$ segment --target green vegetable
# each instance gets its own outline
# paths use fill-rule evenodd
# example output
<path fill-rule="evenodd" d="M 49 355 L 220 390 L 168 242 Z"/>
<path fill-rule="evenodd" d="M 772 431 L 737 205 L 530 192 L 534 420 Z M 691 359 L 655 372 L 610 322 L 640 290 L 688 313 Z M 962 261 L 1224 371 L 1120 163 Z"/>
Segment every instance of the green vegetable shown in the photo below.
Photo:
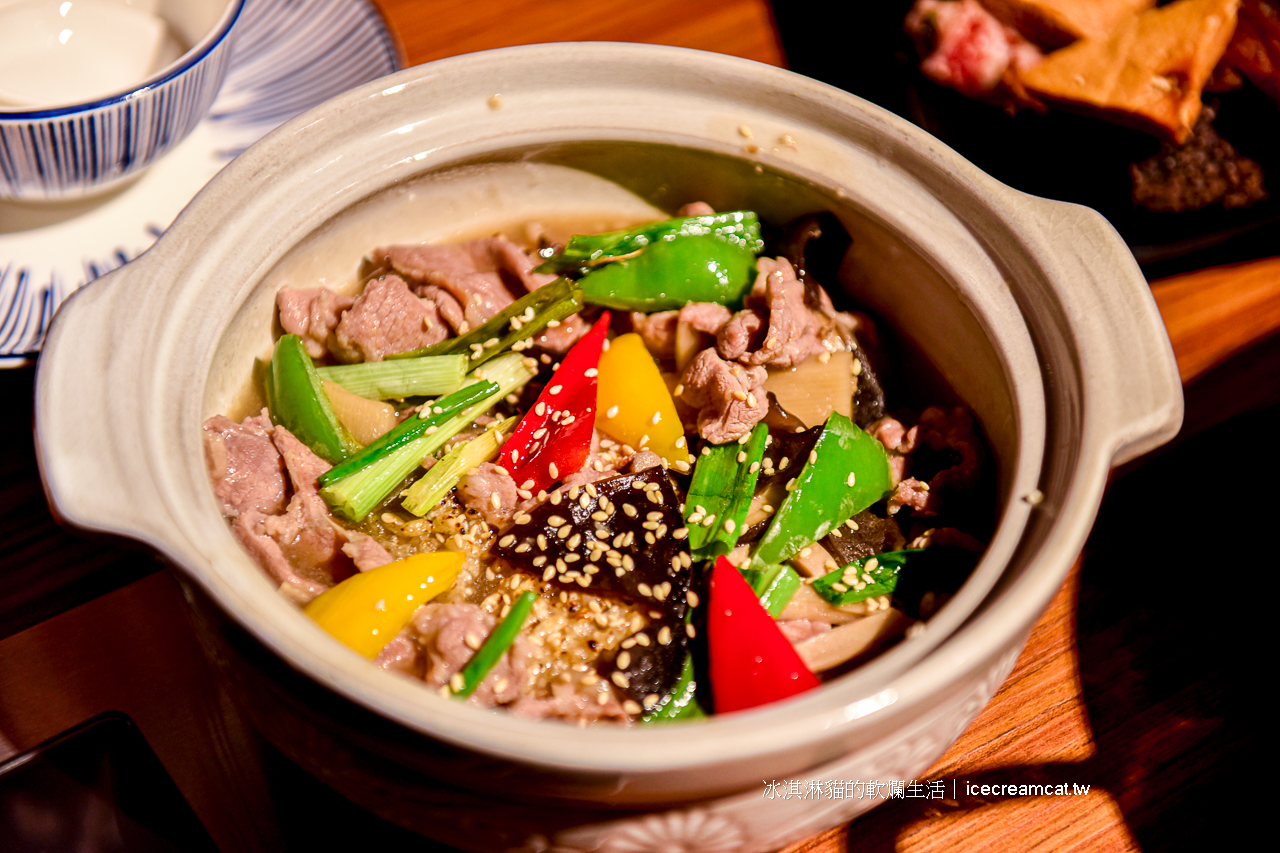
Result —
<path fill-rule="evenodd" d="M 706 448 L 697 458 L 685 506 L 685 518 L 689 531 L 688 543 L 695 559 L 708 559 L 731 551 L 744 531 L 745 523 L 755 489 L 768 435 L 768 427 L 760 422 L 752 431 L 745 446 L 735 442 Z"/>
<path fill-rule="evenodd" d="M 551 323 L 563 320 L 581 309 L 583 302 L 582 292 L 568 279 L 560 279 L 528 293 L 475 329 L 431 346 L 388 356 L 392 360 L 415 357 L 455 354 L 465 354 L 473 367 L 509 349 L 520 349 L 520 342 L 536 336 Z"/>
<path fill-rule="evenodd" d="M 525 590 L 513 601 L 507 614 L 498 624 L 461 671 L 462 687 L 453 693 L 457 697 L 466 699 L 475 691 L 502 656 L 511 646 L 522 629 L 531 611 L 536 595 L 531 590 Z"/>
<path fill-rule="evenodd" d="M 330 402 L 321 385 L 321 381 L 300 337 L 296 335 L 283 335 L 276 343 L 266 376 L 267 405 L 274 423 L 285 428 L 320 457 L 331 463 L 338 463 L 357 451 L 359 445 L 334 415 Z"/>
<path fill-rule="evenodd" d="M 887 455 L 882 445 L 843 415 L 833 412 L 800 474 L 787 486 L 790 490 L 758 544 L 753 555 L 752 567 L 781 563 L 795 555 L 801 548 L 826 536 L 830 530 L 882 498 L 892 488 Z"/>
<path fill-rule="evenodd" d="M 776 618 L 786 607 L 795 594 L 802 582 L 795 570 L 784 564 L 745 568 L 740 570 L 770 615 Z"/>
<path fill-rule="evenodd" d="M 708 215 L 656 221 L 632 229 L 589 235 L 573 235 L 564 250 L 539 266 L 537 272 L 562 274 L 582 268 L 625 258 L 661 240 L 679 236 L 712 236 L 757 255 L 764 249 L 757 215 L 750 211 L 734 211 Z"/>
<path fill-rule="evenodd" d="M 326 486 L 366 468 L 396 450 L 424 435 L 430 431 L 434 434 L 443 424 L 465 409 L 493 394 L 499 389 L 497 383 L 487 381 L 474 383 L 450 395 L 424 407 L 421 413 L 409 417 L 341 464 L 332 468 L 319 478 L 319 485 Z"/>
<path fill-rule="evenodd" d="M 522 387 L 533 375 L 519 354 L 509 353 L 472 372 L 466 386 L 455 394 L 481 392 L 468 390 L 471 386 L 488 381 L 483 390 L 487 391 L 493 383 L 497 389 L 450 417 L 444 412 L 435 413 L 434 408 L 444 408 L 439 401 L 431 409 L 433 418 L 438 414 L 444 417 L 433 433 L 430 424 L 410 440 L 393 448 L 386 448 L 386 453 L 353 473 L 342 475 L 326 483 L 323 477 L 320 494 L 334 511 L 348 520 L 358 522 L 383 500 L 429 455 L 470 424 L 481 414 L 506 396 Z"/>
<path fill-rule="evenodd" d="M 641 719 L 642 724 L 703 718 L 706 714 L 696 700 L 697 684 L 693 655 L 687 653 L 678 681 L 669 693 L 657 704 L 646 712 Z"/>
<path fill-rule="evenodd" d="M 402 506 L 413 515 L 421 516 L 438 504 L 447 492 L 454 487 L 466 472 L 493 457 L 519 418 L 513 416 L 488 428 L 480 435 L 456 447 L 440 460 L 421 478 L 404 492 Z"/>
<path fill-rule="evenodd" d="M 461 386 L 467 370 L 467 358 L 460 354 L 446 355 L 322 367 L 316 369 L 320 378 L 336 382 L 354 394 L 371 399 L 383 400 L 398 399 L 413 396 L 432 396 L 451 393 Z"/>
<path fill-rule="evenodd" d="M 650 245 L 633 258 L 615 262 L 589 272 L 579 282 L 586 302 L 617 309 L 647 312 L 677 309 L 690 302 L 713 302 L 732 306 L 739 303 L 754 281 L 757 255 L 751 250 L 708 235 L 665 238 Z"/>
<path fill-rule="evenodd" d="M 900 551 L 887 552 L 859 559 L 842 568 L 834 570 L 813 582 L 812 587 L 818 594 L 835 606 L 850 604 L 883 595 L 892 595 L 896 587 L 900 570 L 917 555 L 923 553 L 923 549 L 909 549 Z M 868 576 L 873 580 L 867 584 L 864 575 Z M 860 584 L 866 584 L 860 589 L 854 588 Z"/>

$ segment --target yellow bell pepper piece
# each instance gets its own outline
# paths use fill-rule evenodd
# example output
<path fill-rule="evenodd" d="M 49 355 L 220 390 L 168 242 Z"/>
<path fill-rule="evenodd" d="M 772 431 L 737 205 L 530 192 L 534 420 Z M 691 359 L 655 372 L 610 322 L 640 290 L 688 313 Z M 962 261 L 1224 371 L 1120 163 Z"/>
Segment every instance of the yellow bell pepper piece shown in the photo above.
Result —
<path fill-rule="evenodd" d="M 607 435 L 634 448 L 651 450 L 673 465 L 678 462 L 689 463 L 691 459 L 684 445 L 684 432 L 671 395 L 654 360 L 638 334 L 632 333 L 613 339 L 600 357 L 598 380 L 596 426 Z"/>
<path fill-rule="evenodd" d="M 335 638 L 366 657 L 373 658 L 407 625 L 416 609 L 449 588 L 455 581 L 463 562 L 463 554 L 455 552 L 441 551 L 416 554 L 350 577 L 318 596 L 304 607 L 304 612 Z"/>

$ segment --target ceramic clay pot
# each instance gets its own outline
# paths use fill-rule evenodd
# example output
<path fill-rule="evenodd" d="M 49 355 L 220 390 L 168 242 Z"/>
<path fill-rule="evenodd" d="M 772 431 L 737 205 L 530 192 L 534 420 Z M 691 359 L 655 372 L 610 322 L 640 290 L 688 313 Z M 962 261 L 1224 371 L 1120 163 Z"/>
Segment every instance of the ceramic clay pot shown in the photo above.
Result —
<path fill-rule="evenodd" d="M 36 427 L 43 477 L 58 512 L 74 525 L 142 540 L 164 556 L 190 591 L 204 643 L 258 727 L 288 754 L 349 796 L 393 819 L 465 849 L 768 850 L 840 823 L 883 800 L 845 784 L 913 780 L 939 756 L 992 697 L 1086 539 L 1109 468 L 1168 440 L 1180 424 L 1182 400 L 1172 352 L 1147 285 L 1123 243 L 1100 216 L 1084 208 L 1029 197 L 997 183 L 916 127 L 841 91 L 778 69 L 718 55 L 650 45 L 580 44 L 513 48 L 433 62 L 359 88 L 290 122 L 224 168 L 146 255 L 74 295 L 56 317 L 39 364 Z M 999 521 L 987 551 L 970 579 L 920 634 L 817 690 L 787 702 L 691 724 L 637 728 L 573 726 L 521 719 L 442 699 L 407 679 L 376 669 L 323 634 L 253 564 L 220 516 L 205 468 L 200 425 L 207 416 L 233 408 L 271 342 L 273 296 L 280 286 L 351 278 L 361 253 L 382 242 L 466 236 L 564 202 L 565 166 L 609 179 L 662 209 L 700 198 L 721 209 L 753 208 L 775 223 L 818 208 L 835 211 L 855 240 L 841 272 L 851 296 L 912 343 L 978 418 L 994 453 Z M 582 205 L 634 205 L 589 181 Z M 774 797 L 790 780 L 817 787 L 817 797 Z"/>

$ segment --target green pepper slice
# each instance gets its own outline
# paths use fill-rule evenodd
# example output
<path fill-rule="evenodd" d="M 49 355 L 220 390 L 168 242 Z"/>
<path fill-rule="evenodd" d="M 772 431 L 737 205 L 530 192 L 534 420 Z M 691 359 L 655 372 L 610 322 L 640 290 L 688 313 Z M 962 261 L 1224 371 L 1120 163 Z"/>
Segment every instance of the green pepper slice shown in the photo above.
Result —
<path fill-rule="evenodd" d="M 781 563 L 791 558 L 803 547 L 824 537 L 835 527 L 882 498 L 892 485 L 887 455 L 881 443 L 858 427 L 847 417 L 833 411 L 799 476 L 788 484 L 789 493 L 762 537 L 753 555 L 752 567 Z"/>
<path fill-rule="evenodd" d="M 572 236 L 562 251 L 539 266 L 537 272 L 561 274 L 579 271 L 583 268 L 623 259 L 659 241 L 673 237 L 712 236 L 758 255 L 764 248 L 758 216 L 752 211 L 731 211 L 713 214 L 656 221 L 630 229 L 604 233 Z"/>
<path fill-rule="evenodd" d="M 579 282 L 586 302 L 611 308 L 649 313 L 677 309 L 690 302 L 712 302 L 731 306 L 738 305 L 754 281 L 756 255 L 751 249 L 726 242 L 713 235 L 666 237 L 646 247 L 633 257 L 615 262 L 589 272 Z"/>
<path fill-rule="evenodd" d="M 300 337 L 296 335 L 286 334 L 277 341 L 267 373 L 266 387 L 268 406 L 273 423 L 285 428 L 320 457 L 333 464 L 343 461 L 359 449 L 359 445 L 336 417 L 329 400 L 322 388 L 321 381 Z"/>
<path fill-rule="evenodd" d="M 689 530 L 688 543 L 694 557 L 700 561 L 731 552 L 744 530 L 768 436 L 768 427 L 761 422 L 755 427 L 744 445 L 734 442 L 705 448 L 697 458 L 685 505 L 685 520 Z"/>

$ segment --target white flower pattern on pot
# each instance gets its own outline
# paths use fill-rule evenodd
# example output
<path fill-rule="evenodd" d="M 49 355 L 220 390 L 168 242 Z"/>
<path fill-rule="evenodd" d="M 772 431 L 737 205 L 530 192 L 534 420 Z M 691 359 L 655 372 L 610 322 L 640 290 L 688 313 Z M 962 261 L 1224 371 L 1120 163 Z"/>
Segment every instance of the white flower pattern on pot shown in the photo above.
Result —
<path fill-rule="evenodd" d="M 722 816 L 700 809 L 691 809 L 650 815 L 616 824 L 605 833 L 598 848 L 603 853 L 732 853 L 742 848 L 745 840 L 742 829 L 738 824 Z"/>

